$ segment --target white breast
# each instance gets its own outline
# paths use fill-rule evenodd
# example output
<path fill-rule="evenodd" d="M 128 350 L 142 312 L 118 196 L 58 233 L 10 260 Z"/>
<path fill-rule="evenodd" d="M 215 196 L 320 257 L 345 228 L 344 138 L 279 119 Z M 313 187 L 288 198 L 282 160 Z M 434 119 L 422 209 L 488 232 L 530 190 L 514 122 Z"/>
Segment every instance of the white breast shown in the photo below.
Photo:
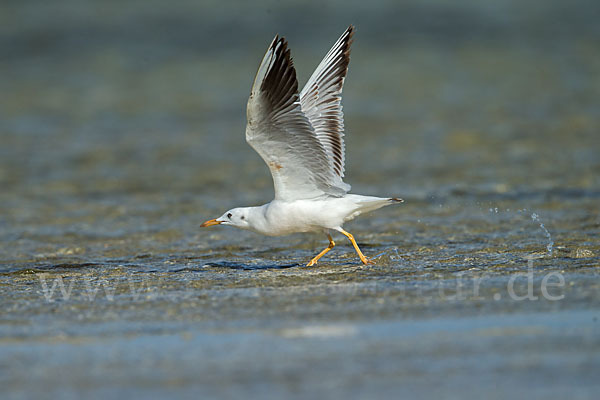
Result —
<path fill-rule="evenodd" d="M 333 229 L 342 225 L 348 215 L 354 212 L 356 206 L 343 198 L 325 198 L 318 200 L 299 200 L 288 202 L 275 200 L 269 204 L 265 211 L 265 221 L 268 228 L 269 232 L 264 234 L 275 236 L 284 235 L 297 232 L 318 232 L 327 229 Z"/>

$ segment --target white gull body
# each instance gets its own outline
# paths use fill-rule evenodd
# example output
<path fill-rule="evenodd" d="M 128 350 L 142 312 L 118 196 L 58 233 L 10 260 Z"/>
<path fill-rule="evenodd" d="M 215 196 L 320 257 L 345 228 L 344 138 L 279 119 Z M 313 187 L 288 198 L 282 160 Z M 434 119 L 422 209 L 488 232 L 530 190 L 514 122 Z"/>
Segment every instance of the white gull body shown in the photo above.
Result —
<path fill-rule="evenodd" d="M 311 260 L 307 265 L 312 266 L 335 245 L 329 233 L 333 229 L 345 235 L 352 243 L 362 262 L 366 264 L 370 261 L 363 255 L 352 235 L 342 228 L 344 223 L 362 214 L 403 200 L 396 198 L 382 198 L 348 193 L 350 186 L 343 181 L 345 154 L 343 137 L 344 129 L 341 96 L 344 81 L 348 68 L 350 49 L 354 29 L 351 25 L 336 42 L 312 75 L 303 90 L 299 93 L 296 74 L 285 39 L 276 36 L 266 53 L 259 67 L 251 92 L 247 107 L 246 140 L 266 162 L 274 179 L 275 199 L 269 203 L 256 207 L 241 207 L 228 210 L 221 217 L 204 222 L 203 227 L 221 224 L 249 230 L 265 235 L 276 236 L 300 232 L 324 232 L 329 240 L 329 246 Z"/>

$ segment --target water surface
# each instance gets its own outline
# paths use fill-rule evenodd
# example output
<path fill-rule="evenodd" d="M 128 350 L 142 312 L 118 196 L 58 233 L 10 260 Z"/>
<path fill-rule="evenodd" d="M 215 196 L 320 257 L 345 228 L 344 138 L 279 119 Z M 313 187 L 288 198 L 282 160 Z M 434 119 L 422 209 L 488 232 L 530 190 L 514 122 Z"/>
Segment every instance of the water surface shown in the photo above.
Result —
<path fill-rule="evenodd" d="M 217 397 L 364 398 L 381 397 L 594 398 L 600 366 L 599 304 L 600 97 L 599 8 L 594 1 L 537 1 L 525 3 L 507 0 L 491 2 L 385 2 L 375 8 L 359 2 L 255 5 L 243 2 L 230 7 L 184 2 L 168 5 L 158 2 L 10 2 L 0 5 L 0 111 L 0 384 L 9 398 L 152 397 Z M 262 204 L 272 199 L 272 183 L 265 164 L 244 142 L 245 104 L 256 67 L 274 33 L 287 36 L 302 83 L 350 21 L 358 27 L 345 89 L 347 179 L 355 193 L 404 197 L 405 203 L 360 218 L 346 226 L 375 265 L 363 267 L 345 238 L 312 269 L 303 266 L 328 243 L 325 237 L 306 235 L 271 238 L 226 228 L 200 229 L 199 224 L 235 206 Z"/>

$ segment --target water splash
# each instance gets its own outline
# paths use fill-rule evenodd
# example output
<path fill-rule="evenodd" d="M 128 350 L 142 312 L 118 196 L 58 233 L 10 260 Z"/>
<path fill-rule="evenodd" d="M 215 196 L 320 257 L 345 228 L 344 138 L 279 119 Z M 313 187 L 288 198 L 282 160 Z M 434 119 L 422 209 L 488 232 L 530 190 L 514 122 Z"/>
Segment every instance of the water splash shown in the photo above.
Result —
<path fill-rule="evenodd" d="M 548 241 L 546 248 L 549 256 L 552 256 L 553 252 L 554 243 L 551 234 L 545 226 L 541 219 L 537 213 L 533 212 L 530 217 L 533 221 L 537 223 L 544 233 Z M 518 208 L 515 210 L 517 214 L 527 213 L 530 211 L 526 208 L 520 209 Z M 490 213 L 497 214 L 499 213 L 499 207 L 490 207 L 489 210 Z M 508 207 L 505 211 L 509 212 L 511 211 Z"/>
<path fill-rule="evenodd" d="M 551 236 L 550 232 L 547 229 L 544 224 L 541 220 L 537 213 L 536 214 L 535 212 L 531 214 L 531 218 L 534 222 L 538 223 L 540 227 L 543 231 L 548 239 L 548 243 L 546 247 L 549 254 L 551 256 L 553 252 L 553 247 L 554 243 Z"/>
<path fill-rule="evenodd" d="M 398 247 L 391 247 L 376 255 L 371 258 L 376 259 L 378 259 L 385 255 L 389 256 L 390 260 L 394 261 L 398 260 L 402 260 L 402 258 L 399 253 L 398 251 Z"/>

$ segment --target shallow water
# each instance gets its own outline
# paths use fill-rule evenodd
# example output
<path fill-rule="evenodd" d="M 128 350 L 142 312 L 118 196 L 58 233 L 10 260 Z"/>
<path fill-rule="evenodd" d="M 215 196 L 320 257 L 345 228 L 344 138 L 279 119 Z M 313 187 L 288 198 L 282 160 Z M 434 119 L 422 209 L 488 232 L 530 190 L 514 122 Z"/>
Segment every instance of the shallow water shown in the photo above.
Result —
<path fill-rule="evenodd" d="M 0 384 L 7 397 L 198 397 L 337 397 L 487 397 L 594 398 L 600 366 L 599 202 L 600 198 L 600 68 L 598 6 L 593 1 L 485 2 L 390 2 L 369 10 L 362 3 L 252 6 L 242 3 L 228 10 L 185 1 L 169 7 L 160 2 L 96 3 L 65 1 L 54 5 L 33 1 L 0 4 L 0 77 L 0 353 Z M 317 234 L 270 238 L 222 227 L 199 229 L 199 224 L 234 206 L 260 204 L 271 200 L 272 186 L 266 165 L 244 142 L 245 103 L 256 66 L 269 40 L 278 31 L 289 39 L 301 82 L 350 21 L 358 27 L 345 92 L 347 179 L 355 193 L 403 197 L 406 203 L 374 212 L 345 226 L 375 264 L 364 268 L 343 236 L 315 268 L 302 266 L 328 243 Z"/>

